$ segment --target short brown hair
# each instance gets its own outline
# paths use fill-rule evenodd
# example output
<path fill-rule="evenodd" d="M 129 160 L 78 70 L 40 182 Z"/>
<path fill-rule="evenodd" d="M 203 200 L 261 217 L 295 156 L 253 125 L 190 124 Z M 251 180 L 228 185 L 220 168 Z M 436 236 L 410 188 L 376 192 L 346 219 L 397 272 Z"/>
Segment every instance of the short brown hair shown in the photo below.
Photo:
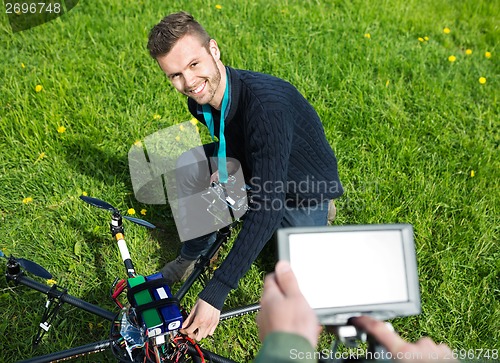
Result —
<path fill-rule="evenodd" d="M 198 36 L 204 46 L 208 47 L 211 38 L 204 28 L 187 12 L 182 11 L 180 12 L 171 14 L 165 17 L 156 25 L 150 31 L 148 43 L 148 49 L 151 57 L 156 58 L 168 54 L 177 41 L 188 34 Z"/>

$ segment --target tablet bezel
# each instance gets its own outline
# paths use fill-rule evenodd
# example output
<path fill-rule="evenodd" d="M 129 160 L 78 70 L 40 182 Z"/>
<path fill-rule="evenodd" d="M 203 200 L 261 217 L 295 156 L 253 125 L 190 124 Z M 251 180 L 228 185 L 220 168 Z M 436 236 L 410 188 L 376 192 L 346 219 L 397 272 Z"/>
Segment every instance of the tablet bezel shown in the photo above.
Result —
<path fill-rule="evenodd" d="M 280 260 L 285 260 L 290 261 L 290 253 L 289 236 L 296 234 L 309 234 L 326 233 L 351 232 L 349 233 L 377 231 L 400 231 L 404 262 L 406 274 L 407 301 L 336 307 L 314 309 L 321 324 L 326 325 L 346 325 L 349 318 L 362 315 L 368 315 L 381 320 L 387 320 L 399 317 L 415 315 L 419 314 L 421 310 L 420 305 L 420 292 L 418 278 L 417 265 L 412 226 L 408 224 L 379 224 L 375 225 L 324 226 L 308 227 L 294 227 L 279 229 L 277 232 L 278 254 Z M 334 284 L 334 279 L 332 275 L 325 283 L 330 285 Z"/>

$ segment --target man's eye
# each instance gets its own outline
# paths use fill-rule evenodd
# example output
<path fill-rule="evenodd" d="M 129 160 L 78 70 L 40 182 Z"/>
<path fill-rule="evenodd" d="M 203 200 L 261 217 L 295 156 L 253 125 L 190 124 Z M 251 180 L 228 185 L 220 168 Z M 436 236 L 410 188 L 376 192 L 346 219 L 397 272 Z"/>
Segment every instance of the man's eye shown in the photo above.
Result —
<path fill-rule="evenodd" d="M 192 68 L 198 65 L 198 63 L 194 62 L 196 63 L 192 63 L 191 66 Z"/>

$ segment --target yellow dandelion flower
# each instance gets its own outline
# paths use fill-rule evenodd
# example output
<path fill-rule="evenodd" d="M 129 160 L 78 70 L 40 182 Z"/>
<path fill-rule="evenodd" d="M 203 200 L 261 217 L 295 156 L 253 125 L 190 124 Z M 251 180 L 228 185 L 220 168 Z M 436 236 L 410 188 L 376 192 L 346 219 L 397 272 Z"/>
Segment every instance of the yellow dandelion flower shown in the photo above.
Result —
<path fill-rule="evenodd" d="M 452 31 L 447 27 L 446 26 L 443 30 L 443 32 L 446 34 L 448 34 Z"/>
<path fill-rule="evenodd" d="M 470 49 L 466 49 L 465 52 L 466 55 L 471 55 L 472 54 L 472 50 Z"/>
<path fill-rule="evenodd" d="M 138 147 L 142 147 L 142 142 L 140 140 L 136 140 L 134 143 L 134 145 Z"/>
<path fill-rule="evenodd" d="M 60 126 L 57 128 L 57 132 L 61 134 L 65 132 L 66 131 L 66 127 L 62 126 Z"/>
<path fill-rule="evenodd" d="M 23 63 L 21 63 L 21 67 L 24 69 L 25 68 L 25 64 Z"/>
<path fill-rule="evenodd" d="M 33 202 L 33 198 L 31 197 L 28 197 L 24 198 L 22 202 L 25 204 L 27 204 Z"/>
<path fill-rule="evenodd" d="M 423 42 L 424 42 L 424 38 L 420 37 L 419 36 L 418 41 Z"/>
<path fill-rule="evenodd" d="M 425 36 L 424 39 L 425 41 L 429 41 L 429 37 L 427 36 Z"/>
<path fill-rule="evenodd" d="M 38 85 L 40 84 L 36 85 L 35 90 L 37 93 L 42 91 L 43 88 L 42 85 Z"/>
<path fill-rule="evenodd" d="M 154 120 L 158 120 L 161 119 L 161 115 L 157 114 L 154 114 L 153 117 Z"/>
<path fill-rule="evenodd" d="M 141 209 L 140 214 L 142 215 L 146 215 L 147 211 L 146 209 Z"/>
<path fill-rule="evenodd" d="M 184 131 L 184 126 L 183 125 L 179 125 L 179 127 L 180 131 Z"/>
<path fill-rule="evenodd" d="M 215 5 L 215 8 L 219 10 L 223 9 L 221 8 L 223 7 L 219 4 Z"/>
<path fill-rule="evenodd" d="M 57 284 L 56 280 L 52 279 L 48 279 L 46 282 L 47 284 L 53 286 L 51 285 L 55 285 Z"/>
<path fill-rule="evenodd" d="M 196 125 L 198 122 L 199 121 L 195 118 L 192 118 L 190 121 L 190 122 L 192 125 Z"/>
<path fill-rule="evenodd" d="M 452 55 L 448 57 L 449 62 L 455 62 L 456 61 L 456 57 L 453 55 Z"/>
<path fill-rule="evenodd" d="M 85 191 L 83 191 L 82 194 L 84 196 L 88 196 L 88 193 Z"/>
<path fill-rule="evenodd" d="M 176 136 L 175 139 L 176 141 L 180 141 L 180 136 Z"/>
<path fill-rule="evenodd" d="M 479 83 L 481 84 L 485 84 L 487 81 L 485 77 L 480 77 L 479 79 Z"/>
<path fill-rule="evenodd" d="M 485 57 L 487 58 L 491 58 L 491 52 L 487 52 L 489 51 L 485 52 Z"/>
<path fill-rule="evenodd" d="M 470 177 L 474 177 L 475 175 L 475 171 L 473 170 L 471 170 L 470 175 Z"/>
<path fill-rule="evenodd" d="M 35 163 L 39 161 L 44 159 L 46 157 L 46 153 L 45 152 L 41 152 L 43 153 L 40 153 L 36 161 L 35 162 Z"/>
<path fill-rule="evenodd" d="M 46 157 L 46 153 L 44 152 L 40 153 L 40 154 L 38 158 L 41 159 L 45 158 Z"/>
<path fill-rule="evenodd" d="M 366 33 L 365 32 L 364 37 L 370 39 L 371 37 L 370 33 Z"/>
<path fill-rule="evenodd" d="M 129 216 L 130 215 L 134 215 L 136 212 L 134 208 L 129 208 L 127 212 Z"/>

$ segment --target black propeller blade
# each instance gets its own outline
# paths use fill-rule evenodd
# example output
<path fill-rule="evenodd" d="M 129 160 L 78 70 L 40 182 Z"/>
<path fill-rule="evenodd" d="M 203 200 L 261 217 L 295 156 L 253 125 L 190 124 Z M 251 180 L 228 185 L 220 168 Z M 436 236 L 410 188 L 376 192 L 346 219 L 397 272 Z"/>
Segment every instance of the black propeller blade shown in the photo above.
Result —
<path fill-rule="evenodd" d="M 23 258 L 16 258 L 12 256 L 9 259 L 1 250 L 0 252 L 0 257 L 4 257 L 10 261 L 16 262 L 27 271 L 35 275 L 45 279 L 50 279 L 53 277 L 52 276 L 46 269 L 34 262 Z"/>
<path fill-rule="evenodd" d="M 110 212 L 117 213 L 121 216 L 119 210 L 114 207 L 108 203 L 99 199 L 81 195 L 80 198 L 81 199 L 87 203 L 93 206 L 110 211 Z M 145 227 L 152 229 L 156 228 L 156 226 L 146 221 L 136 218 L 128 216 L 122 216 L 124 218 L 132 222 Z"/>
<path fill-rule="evenodd" d="M 124 216 L 122 217 L 130 221 L 143 226 L 151 229 L 155 229 L 157 227 L 151 223 L 144 220 L 133 217 L 128 216 Z"/>
<path fill-rule="evenodd" d="M 113 212 L 118 211 L 118 210 L 108 203 L 98 199 L 82 195 L 80 198 L 81 199 L 87 203 L 93 206 Z"/>

